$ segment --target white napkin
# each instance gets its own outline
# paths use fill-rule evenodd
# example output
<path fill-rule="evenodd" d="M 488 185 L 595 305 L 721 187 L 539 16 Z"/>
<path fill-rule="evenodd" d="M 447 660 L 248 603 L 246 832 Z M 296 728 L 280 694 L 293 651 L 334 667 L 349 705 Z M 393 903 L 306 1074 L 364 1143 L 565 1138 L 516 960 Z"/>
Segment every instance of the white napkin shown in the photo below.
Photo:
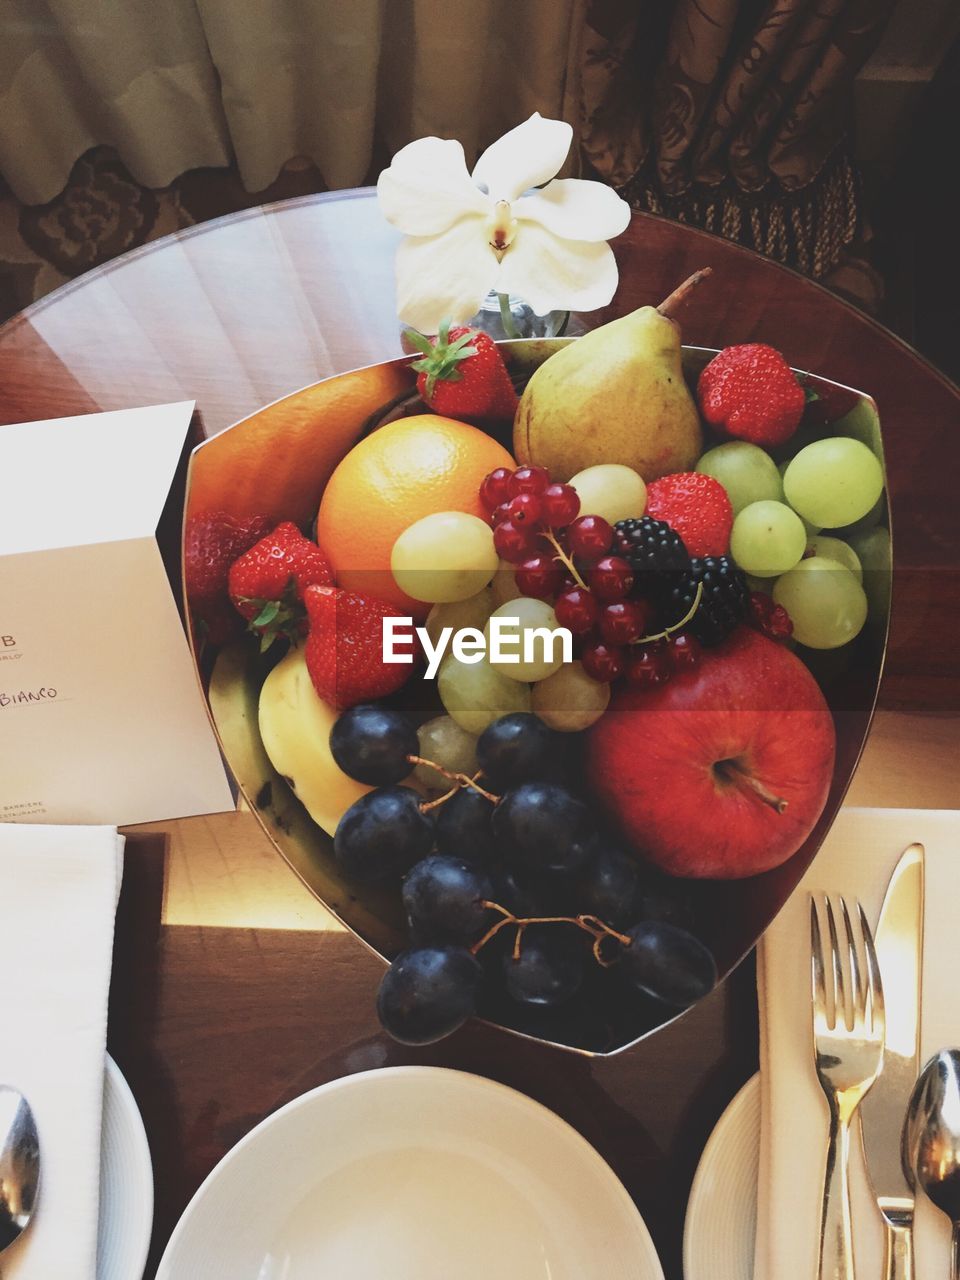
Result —
<path fill-rule="evenodd" d="M 918 840 L 926 849 L 925 911 L 920 1065 L 942 1048 L 960 1048 L 960 987 L 958 983 L 957 903 L 960 898 L 960 811 L 843 809 L 812 866 L 763 939 L 758 952 L 758 982 L 761 1016 L 761 1128 L 755 1280 L 815 1278 L 828 1118 L 827 1104 L 814 1073 L 811 1027 L 809 892 L 827 891 L 859 897 L 872 927 L 876 925 L 888 879 L 905 847 Z M 855 1131 L 851 1155 L 851 1190 L 856 1272 L 865 1279 L 882 1276 L 884 1227 L 867 1182 L 859 1134 Z M 950 1230 L 947 1221 L 918 1191 L 915 1227 L 916 1275 L 923 1278 L 948 1274 Z"/>
<path fill-rule="evenodd" d="M 0 951 L 5 979 L 0 997 L 0 1082 L 17 1087 L 27 1097 L 36 1118 L 41 1152 L 41 1183 L 35 1218 L 0 1261 L 3 1280 L 94 1280 L 96 1273 L 100 1146 L 108 996 L 116 908 L 122 872 L 123 839 L 114 827 L 0 824 Z"/>

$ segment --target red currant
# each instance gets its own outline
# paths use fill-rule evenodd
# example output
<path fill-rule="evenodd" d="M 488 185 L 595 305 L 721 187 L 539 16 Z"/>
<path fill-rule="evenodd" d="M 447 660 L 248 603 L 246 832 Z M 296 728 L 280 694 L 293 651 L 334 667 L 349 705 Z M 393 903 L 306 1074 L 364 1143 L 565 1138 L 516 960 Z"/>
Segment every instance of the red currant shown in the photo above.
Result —
<path fill-rule="evenodd" d="M 614 532 L 609 522 L 599 516 L 585 515 L 574 521 L 567 530 L 567 541 L 569 550 L 576 556 L 588 561 L 595 561 L 606 555 L 612 545 Z"/>
<path fill-rule="evenodd" d="M 550 556 L 541 554 L 524 560 L 515 571 L 516 585 L 524 596 L 533 597 L 545 600 L 553 600 L 560 588 L 562 581 L 562 574 L 559 566 Z"/>
<path fill-rule="evenodd" d="M 495 507 L 489 517 L 489 522 L 493 528 L 504 521 L 510 518 L 509 502 L 504 502 Z"/>
<path fill-rule="evenodd" d="M 658 643 L 649 645 L 635 646 L 631 653 L 626 673 L 628 683 L 637 687 L 655 687 L 668 681 L 671 674 L 670 662 L 664 647 Z"/>
<path fill-rule="evenodd" d="M 630 565 L 624 558 L 617 556 L 604 556 L 590 570 L 588 576 L 588 585 L 599 600 L 605 603 L 624 599 L 632 588 L 634 581 L 634 574 Z"/>
<path fill-rule="evenodd" d="M 508 491 L 510 496 L 514 497 L 522 493 L 538 495 L 542 494 L 550 484 L 550 476 L 546 469 L 534 466 L 523 466 L 514 471 L 508 482 Z"/>
<path fill-rule="evenodd" d="M 576 518 L 580 509 L 580 498 L 573 486 L 563 484 L 551 484 L 543 491 L 542 498 L 544 519 L 551 529 L 564 527 Z"/>
<path fill-rule="evenodd" d="M 599 612 L 597 602 L 589 592 L 577 586 L 573 586 L 559 595 L 555 603 L 554 609 L 558 624 L 566 628 L 574 635 L 580 635 L 588 632 L 594 627 Z"/>
<path fill-rule="evenodd" d="M 669 646 L 669 653 L 670 661 L 674 671 L 679 672 L 695 669 L 700 663 L 702 654 L 700 642 L 690 633 L 682 633 L 673 637 Z"/>
<path fill-rule="evenodd" d="M 506 467 L 500 467 L 490 472 L 480 484 L 479 495 L 482 503 L 488 511 L 492 511 L 510 498 L 509 483 L 513 474 Z"/>
<path fill-rule="evenodd" d="M 587 675 L 600 683 L 609 683 L 618 678 L 623 672 L 626 664 L 623 650 L 606 644 L 601 641 L 593 641 L 584 645 L 580 655 L 580 660 Z"/>
<path fill-rule="evenodd" d="M 629 644 L 644 634 L 649 614 L 649 609 L 645 602 L 634 600 L 623 600 L 604 605 L 600 612 L 599 627 L 602 639 L 607 643 L 613 645 Z"/>
<path fill-rule="evenodd" d="M 515 525 L 512 520 L 506 519 L 493 530 L 494 546 L 499 556 L 503 559 L 516 564 L 531 557 L 536 551 L 535 540 L 532 530 L 525 527 Z"/>
<path fill-rule="evenodd" d="M 542 514 L 542 500 L 536 495 L 529 492 L 522 492 L 510 500 L 508 505 L 509 517 L 515 524 L 530 527 L 540 522 Z"/>

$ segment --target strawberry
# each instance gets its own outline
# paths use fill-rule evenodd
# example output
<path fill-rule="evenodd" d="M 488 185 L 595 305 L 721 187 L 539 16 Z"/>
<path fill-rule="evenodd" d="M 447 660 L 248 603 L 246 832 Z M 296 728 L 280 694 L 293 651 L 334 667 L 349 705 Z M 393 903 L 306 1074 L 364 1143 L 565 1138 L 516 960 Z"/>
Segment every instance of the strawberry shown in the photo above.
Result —
<path fill-rule="evenodd" d="M 383 662 L 383 619 L 396 615 L 396 611 L 382 601 L 350 591 L 324 586 L 308 586 L 302 594 L 310 625 L 305 650 L 306 665 L 316 692 L 324 702 L 339 709 L 392 694 L 406 682 L 414 668 L 408 664 Z"/>
<path fill-rule="evenodd" d="M 310 585 L 333 586 L 333 572 L 326 555 L 314 542 L 304 536 L 296 525 L 288 521 L 280 524 L 237 559 L 230 567 L 228 581 L 230 599 L 240 614 L 247 619 L 251 630 L 260 635 L 262 650 L 266 650 L 279 633 L 292 636 L 306 632 L 306 613 L 302 603 L 303 591 Z"/>
<path fill-rule="evenodd" d="M 424 355 L 410 366 L 418 372 L 417 389 L 422 399 L 438 414 L 463 419 L 512 419 L 517 408 L 518 399 L 497 345 L 485 332 L 461 326 L 450 328 L 449 321 L 444 321 L 434 342 L 414 330 L 406 330 L 410 340 Z"/>
<path fill-rule="evenodd" d="M 761 446 L 775 446 L 783 443 L 793 435 L 803 415 L 805 404 L 804 391 L 783 356 L 771 346 L 756 343 L 728 347 L 715 356 L 701 373 L 698 383 L 698 397 L 701 411 L 706 421 L 732 437 L 749 441 Z"/>
<path fill-rule="evenodd" d="M 801 381 L 805 393 L 806 403 L 804 423 L 815 426 L 828 426 L 843 417 L 860 402 L 860 394 L 842 385 L 827 382 L 807 374 Z"/>
<path fill-rule="evenodd" d="M 251 547 L 270 529 L 272 522 L 267 516 L 237 517 L 221 511 L 199 512 L 187 521 L 184 534 L 184 586 L 189 606 L 195 620 L 211 642 L 217 644 L 224 644 L 236 630 L 227 599 L 228 574 L 232 562 Z"/>
<path fill-rule="evenodd" d="M 648 485 L 646 514 L 667 523 L 682 539 L 690 555 L 694 557 L 718 556 L 727 554 L 733 521 L 732 505 L 724 487 L 713 477 L 696 472 L 671 473 Z"/>

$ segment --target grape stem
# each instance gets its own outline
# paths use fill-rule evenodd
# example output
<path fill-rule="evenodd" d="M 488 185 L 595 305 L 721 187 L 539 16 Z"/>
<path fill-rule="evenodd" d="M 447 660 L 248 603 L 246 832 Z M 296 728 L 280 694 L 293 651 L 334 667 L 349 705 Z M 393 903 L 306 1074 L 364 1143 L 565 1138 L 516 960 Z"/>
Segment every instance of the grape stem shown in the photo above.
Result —
<path fill-rule="evenodd" d="M 678 308 L 682 305 L 697 286 L 706 278 L 712 274 L 712 268 L 706 267 L 695 272 L 674 290 L 655 309 L 664 317 L 672 319 Z"/>
<path fill-rule="evenodd" d="M 641 637 L 631 642 L 633 644 L 646 644 L 667 638 L 673 633 L 683 628 L 692 620 L 701 602 L 703 593 L 703 582 L 698 582 L 693 603 L 682 619 L 659 632 Z"/>
<path fill-rule="evenodd" d="M 463 773 L 449 771 L 435 762 L 410 753 L 407 757 L 408 762 L 415 766 L 423 765 L 433 769 L 444 777 L 456 784 L 451 790 L 439 799 L 421 806 L 421 811 L 425 812 L 443 802 L 458 790 L 465 787 L 472 788 L 494 804 L 498 803 L 501 797 L 484 789 L 476 780 L 483 775 L 480 771 L 472 777 Z"/>
<path fill-rule="evenodd" d="M 594 938 L 593 951 L 595 958 L 602 966 L 607 967 L 611 964 L 602 954 L 602 944 L 609 937 L 626 946 L 632 941 L 629 937 L 617 931 L 594 915 L 582 914 L 575 917 L 565 916 L 541 917 L 518 917 L 500 904 L 487 900 L 482 900 L 482 907 L 501 913 L 501 917 L 471 949 L 471 954 L 475 955 L 505 927 L 516 926 L 516 933 L 512 955 L 514 961 L 519 960 L 522 948 L 522 936 L 528 926 L 536 924 L 561 923 L 571 924 L 591 934 Z"/>
<path fill-rule="evenodd" d="M 574 562 L 561 545 L 552 530 L 547 529 L 542 532 L 542 536 L 547 539 L 556 552 L 554 559 L 559 560 L 568 570 L 580 588 L 584 590 L 589 589 L 576 568 Z"/>

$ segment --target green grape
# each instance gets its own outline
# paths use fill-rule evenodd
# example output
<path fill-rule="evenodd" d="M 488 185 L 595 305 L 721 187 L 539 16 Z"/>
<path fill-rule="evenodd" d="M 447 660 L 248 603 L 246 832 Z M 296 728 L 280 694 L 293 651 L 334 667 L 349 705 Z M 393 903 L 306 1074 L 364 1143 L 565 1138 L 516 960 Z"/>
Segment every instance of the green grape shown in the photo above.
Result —
<path fill-rule="evenodd" d="M 437 644 L 441 630 L 445 627 L 453 628 L 454 633 L 465 628 L 472 628 L 482 631 L 495 606 L 492 588 L 486 587 L 475 595 L 461 601 L 435 604 L 428 615 L 425 624 L 427 632 L 433 644 Z"/>
<path fill-rule="evenodd" d="M 515 576 L 515 566 L 507 561 L 501 560 L 495 573 L 491 585 L 493 607 L 497 608 L 511 600 L 519 598 L 522 594 L 517 586 Z"/>
<path fill-rule="evenodd" d="M 587 675 L 579 660 L 563 665 L 552 675 L 534 685 L 532 691 L 532 711 L 550 727 L 560 732 L 576 732 L 586 729 L 600 719 L 606 710 L 611 696 L 609 684 L 596 681 Z"/>
<path fill-rule="evenodd" d="M 849 525 L 842 527 L 843 538 L 849 541 L 852 535 L 863 533 L 871 530 L 880 523 L 886 511 L 886 500 L 885 493 L 881 492 L 880 496 L 868 512 L 858 520 Z"/>
<path fill-rule="evenodd" d="M 861 585 L 863 579 L 861 562 L 855 551 L 847 542 L 835 537 L 821 534 L 809 538 L 807 544 L 807 552 L 812 555 L 836 561 L 851 571 Z"/>
<path fill-rule="evenodd" d="M 760 577 L 776 576 L 792 568 L 802 558 L 806 545 L 806 533 L 800 517 L 782 502 L 763 500 L 749 505 L 738 514 L 734 522 L 731 537 L 731 552 L 736 562 L 745 572 Z"/>
<path fill-rule="evenodd" d="M 391 554 L 391 569 L 398 586 L 414 599 L 432 603 L 459 602 L 477 594 L 489 583 L 497 568 L 499 560 L 493 541 L 493 531 L 486 522 L 475 516 L 462 512 L 451 511 L 435 513 L 424 517 L 410 526 L 396 539 Z"/>
<path fill-rule="evenodd" d="M 835 560 L 815 556 L 804 560 L 778 580 L 773 593 L 774 601 L 785 608 L 794 624 L 793 636 L 799 643 L 814 649 L 835 649 L 855 638 L 862 628 L 867 616 L 867 599 L 864 591 L 850 570 Z"/>
<path fill-rule="evenodd" d="M 435 763 L 452 772 L 472 775 L 477 771 L 476 752 L 477 736 L 464 730 L 450 715 L 434 717 L 420 726 L 418 733 L 420 756 Z M 440 773 L 426 765 L 418 765 L 413 774 L 414 779 L 422 784 L 425 790 L 432 795 L 442 794 L 450 789 L 450 782 Z"/>
<path fill-rule="evenodd" d="M 695 469 L 714 478 L 724 487 L 730 499 L 735 515 L 753 502 L 765 500 L 783 501 L 783 490 L 780 472 L 770 455 L 757 445 L 743 441 L 731 441 L 711 449 L 700 458 Z"/>
<path fill-rule="evenodd" d="M 509 678 L 491 667 L 485 657 L 481 662 L 470 664 L 461 662 L 450 655 L 444 659 L 437 677 L 438 692 L 445 709 L 461 728 L 474 735 L 479 735 L 493 721 L 513 712 L 531 712 L 530 686 Z"/>
<path fill-rule="evenodd" d="M 887 528 L 879 526 L 861 533 L 850 535 L 850 545 L 860 559 L 863 570 L 863 583 L 868 602 L 870 620 L 873 625 L 884 624 L 889 613 L 891 589 L 892 557 L 890 533 Z"/>
<path fill-rule="evenodd" d="M 600 515 L 612 525 L 621 519 L 641 517 L 646 509 L 647 494 L 645 482 L 638 472 L 622 464 L 609 463 L 591 466 L 573 476 L 568 482 L 577 492 L 581 502 L 580 515 Z"/>
<path fill-rule="evenodd" d="M 816 535 L 821 532 L 822 526 L 811 522 L 801 515 L 800 518 L 802 521 L 808 538 Z M 781 480 L 781 501 L 783 500 L 782 487 L 782 480 L 788 466 L 790 460 L 786 460 L 778 464 L 778 470 Z"/>
<path fill-rule="evenodd" d="M 553 639 L 543 634 L 532 634 L 544 630 L 555 632 L 559 625 L 552 607 L 545 601 L 529 597 L 520 597 L 501 606 L 491 615 L 485 629 L 489 665 L 512 680 L 524 682 L 535 682 L 550 676 L 560 668 L 564 659 L 564 647 L 559 636 Z M 499 659 L 491 657 L 491 625 L 495 619 L 518 620 L 518 624 L 504 628 L 501 646 L 504 656 Z M 526 655 L 528 647 L 532 651 L 528 660 Z"/>
<path fill-rule="evenodd" d="M 862 442 L 846 437 L 831 437 L 809 445 L 798 453 L 789 464 L 784 475 L 784 489 L 786 500 L 801 516 L 822 528 L 839 528 L 859 520 L 869 512 L 881 494 L 883 487 L 882 466 L 872 452 Z"/>

